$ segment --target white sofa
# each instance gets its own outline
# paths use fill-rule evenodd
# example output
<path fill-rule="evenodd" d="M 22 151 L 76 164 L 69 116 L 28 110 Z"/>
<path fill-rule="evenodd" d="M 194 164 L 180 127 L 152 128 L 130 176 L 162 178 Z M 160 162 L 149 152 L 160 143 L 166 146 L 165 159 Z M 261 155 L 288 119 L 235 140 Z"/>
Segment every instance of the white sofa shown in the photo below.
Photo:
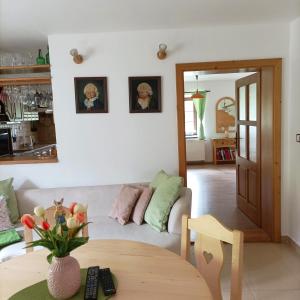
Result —
<path fill-rule="evenodd" d="M 134 223 L 130 223 L 123 226 L 116 221 L 108 217 L 113 202 L 123 185 L 102 185 L 104 186 L 80 187 L 62 188 L 17 190 L 16 193 L 20 214 L 29 213 L 33 214 L 33 207 L 40 205 L 46 207 L 52 206 L 54 200 L 64 197 L 64 205 L 68 207 L 71 202 L 78 202 L 88 204 L 88 220 L 92 222 L 89 226 L 89 235 L 90 239 L 119 239 L 134 240 L 157 245 L 178 253 L 180 250 L 181 218 L 183 214 L 190 214 L 191 210 L 191 199 L 192 193 L 190 189 L 186 188 L 182 188 L 179 199 L 175 203 L 172 208 L 170 213 L 167 232 L 158 232 L 145 223 L 139 226 Z M 0 262 L 25 253 L 23 241 L 6 247 L 0 251 Z"/>

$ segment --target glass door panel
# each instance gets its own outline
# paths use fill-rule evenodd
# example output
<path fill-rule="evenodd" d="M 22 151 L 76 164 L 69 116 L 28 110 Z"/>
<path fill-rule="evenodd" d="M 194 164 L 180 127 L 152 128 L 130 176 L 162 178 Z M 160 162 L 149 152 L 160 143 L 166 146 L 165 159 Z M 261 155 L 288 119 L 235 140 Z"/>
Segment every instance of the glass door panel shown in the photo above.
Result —
<path fill-rule="evenodd" d="M 249 85 L 249 120 L 252 121 L 256 121 L 257 119 L 257 87 L 256 83 L 254 83 Z"/>
<path fill-rule="evenodd" d="M 246 120 L 246 86 L 243 86 L 239 88 L 239 120 Z"/>
<path fill-rule="evenodd" d="M 254 162 L 258 161 L 257 160 L 257 148 L 256 144 L 257 140 L 257 127 L 255 126 L 249 126 L 249 159 Z"/>
<path fill-rule="evenodd" d="M 246 145 L 247 145 L 246 140 L 246 126 L 244 125 L 239 125 L 239 156 L 244 157 L 242 158 L 247 158 Z"/>

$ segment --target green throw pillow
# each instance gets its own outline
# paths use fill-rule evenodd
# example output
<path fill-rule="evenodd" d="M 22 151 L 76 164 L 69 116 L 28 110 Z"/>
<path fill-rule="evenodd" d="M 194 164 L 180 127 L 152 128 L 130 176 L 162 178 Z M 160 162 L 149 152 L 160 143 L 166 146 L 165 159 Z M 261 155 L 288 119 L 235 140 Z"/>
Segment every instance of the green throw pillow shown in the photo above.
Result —
<path fill-rule="evenodd" d="M 183 178 L 176 176 L 169 176 L 163 180 L 161 184 L 158 185 L 151 199 L 150 203 L 147 208 L 144 219 L 148 224 L 156 230 L 161 232 L 162 231 L 166 231 L 167 227 L 168 218 L 172 207 L 176 200 L 177 200 L 180 193 L 180 190 L 183 185 Z"/>
<path fill-rule="evenodd" d="M 12 223 L 16 223 L 17 222 L 19 218 L 19 214 L 16 197 L 15 194 L 12 183 L 13 182 L 13 178 L 9 178 L 0 182 L 0 194 L 2 194 L 6 197 L 7 201 L 7 206 L 9 210 L 10 215 L 10 219 Z"/>
<path fill-rule="evenodd" d="M 8 229 L 10 230 L 2 231 L 0 233 L 0 249 L 8 245 L 12 244 L 21 240 L 21 237 L 20 237 L 15 229 Z"/>
<path fill-rule="evenodd" d="M 165 171 L 164 170 L 160 170 L 162 171 L 158 172 L 150 184 L 150 187 L 154 189 L 155 190 L 158 186 L 160 184 L 164 181 L 169 178 L 169 177 Z"/>

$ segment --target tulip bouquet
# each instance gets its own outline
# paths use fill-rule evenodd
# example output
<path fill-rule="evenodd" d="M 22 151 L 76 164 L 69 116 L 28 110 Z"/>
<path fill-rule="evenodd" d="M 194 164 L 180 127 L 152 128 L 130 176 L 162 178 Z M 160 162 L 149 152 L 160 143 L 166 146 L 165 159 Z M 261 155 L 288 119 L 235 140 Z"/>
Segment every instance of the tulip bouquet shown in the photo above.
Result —
<path fill-rule="evenodd" d="M 34 214 L 41 219 L 41 225 L 37 225 L 33 216 L 29 214 L 24 214 L 21 219 L 22 224 L 36 232 L 40 239 L 28 243 L 26 248 L 34 246 L 42 246 L 50 250 L 51 253 L 47 256 L 48 263 L 51 263 L 53 257 L 63 257 L 68 256 L 71 251 L 87 243 L 89 237 L 81 237 L 77 236 L 80 230 L 81 230 L 89 223 L 84 223 L 86 211 L 86 207 L 79 203 L 73 202 L 69 208 L 70 215 L 66 218 L 65 218 L 64 214 L 54 215 L 56 222 L 52 229 L 45 216 L 45 209 L 40 206 L 34 208 Z"/>

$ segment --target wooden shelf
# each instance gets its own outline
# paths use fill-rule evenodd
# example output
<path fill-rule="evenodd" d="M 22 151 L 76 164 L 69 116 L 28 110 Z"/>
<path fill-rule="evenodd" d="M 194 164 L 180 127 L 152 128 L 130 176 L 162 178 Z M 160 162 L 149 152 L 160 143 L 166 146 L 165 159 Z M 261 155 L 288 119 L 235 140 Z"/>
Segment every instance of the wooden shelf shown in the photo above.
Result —
<path fill-rule="evenodd" d="M 27 66 L 0 66 L 0 75 L 8 75 L 5 77 L 0 77 L 0 86 L 15 85 L 51 84 L 50 65 L 31 65 Z M 43 74 L 47 72 L 49 74 Z M 32 74 L 36 74 L 33 77 Z M 16 76 L 9 76 L 14 75 Z"/>
<path fill-rule="evenodd" d="M 25 85 L 44 84 L 51 84 L 51 77 L 45 76 L 41 76 L 43 77 L 28 77 L 10 78 L 0 78 L 0 86 L 17 85 Z"/>
<path fill-rule="evenodd" d="M 235 159 L 232 158 L 235 157 L 235 139 L 231 138 L 214 138 L 216 139 L 212 139 L 213 157 L 214 164 L 229 163 L 235 163 Z M 217 154 L 221 152 L 222 150 L 222 155 L 225 159 L 217 159 L 221 157 Z M 231 159 L 227 159 L 225 158 L 229 156 L 230 156 Z"/>
<path fill-rule="evenodd" d="M 58 162 L 58 161 L 57 157 L 49 157 L 51 156 L 45 157 L 27 156 L 18 156 L 14 157 L 0 157 L 0 165 L 22 164 L 27 164 L 46 163 L 54 163 Z"/>
<path fill-rule="evenodd" d="M 49 64 L 45 65 L 41 65 L 17 66 L 0 66 L 0 74 L 14 74 L 33 73 L 39 73 L 50 72 L 50 66 Z"/>

